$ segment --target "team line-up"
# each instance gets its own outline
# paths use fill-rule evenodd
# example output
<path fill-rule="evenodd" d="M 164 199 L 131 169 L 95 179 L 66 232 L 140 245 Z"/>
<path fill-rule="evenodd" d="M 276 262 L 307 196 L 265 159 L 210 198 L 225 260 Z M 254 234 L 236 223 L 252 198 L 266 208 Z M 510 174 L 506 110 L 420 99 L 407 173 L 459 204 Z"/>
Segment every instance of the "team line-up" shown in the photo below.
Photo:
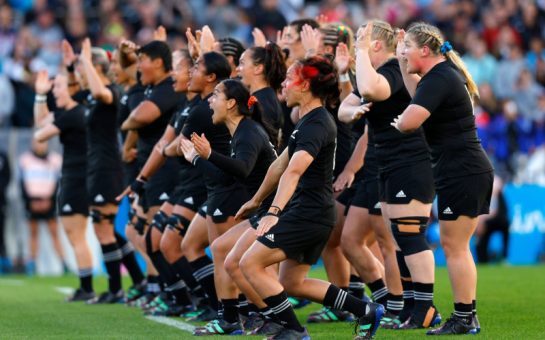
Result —
<path fill-rule="evenodd" d="M 356 339 L 372 339 L 379 328 L 402 330 L 429 328 L 428 335 L 475 334 L 481 332 L 476 312 L 477 271 L 468 245 L 479 215 L 488 214 L 494 172 L 477 136 L 472 105 L 479 91 L 457 53 L 436 27 L 420 21 L 402 30 L 376 19 L 359 28 L 356 35 L 344 24 L 320 25 L 313 19 L 291 21 L 272 43 L 260 31 L 254 30 L 255 45 L 247 48 L 233 38 L 216 39 L 207 25 L 195 35 L 187 29 L 188 50 L 171 50 L 163 27 L 156 29 L 154 40 L 140 47 L 125 39 L 111 56 L 85 38 L 78 53 L 64 40 L 62 72 L 51 80 L 46 72 L 37 73 L 34 112 L 36 141 L 43 142 L 59 135 L 64 151 L 57 210 L 76 256 L 81 285 L 68 300 L 103 304 L 123 302 L 143 309 L 147 315 L 176 316 L 209 323 L 195 329 L 193 335 L 264 335 L 274 339 L 311 339 L 307 329 L 298 321 L 294 309 L 312 300 L 325 306 L 308 317 L 307 323 L 356 321 Z M 444 321 L 434 304 L 434 256 L 424 236 L 435 197 L 437 201 L 442 246 L 445 252 L 454 302 L 452 315 Z M 91 217 L 108 275 L 108 291 L 97 296 L 93 290 L 91 254 L 85 236 L 87 217 Z M 120 201 L 127 195 L 132 203 L 125 237 L 115 232 L 113 224 Z M 330 282 L 306 277 L 311 267 L 321 256 Z M 121 263 L 127 268 L 133 283 L 125 294 L 121 284 Z M 146 276 L 137 264 L 135 249 L 146 259 Z M 364 294 L 364 284 L 372 291 L 371 299 Z M 210 246 L 212 259 L 204 252 Z"/>

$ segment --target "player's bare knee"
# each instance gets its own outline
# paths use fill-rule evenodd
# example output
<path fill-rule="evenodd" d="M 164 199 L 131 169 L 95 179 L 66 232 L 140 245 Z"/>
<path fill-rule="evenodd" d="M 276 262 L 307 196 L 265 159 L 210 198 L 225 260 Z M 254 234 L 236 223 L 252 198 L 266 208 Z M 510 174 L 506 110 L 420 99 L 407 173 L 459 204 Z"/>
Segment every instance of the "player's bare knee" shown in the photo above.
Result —
<path fill-rule="evenodd" d="M 231 254 L 228 254 L 225 259 L 224 263 L 224 267 L 227 273 L 231 276 L 235 274 L 240 270 L 239 263 L 240 260 Z"/>
<path fill-rule="evenodd" d="M 255 260 L 253 259 L 251 254 L 245 253 L 245 254 L 240 260 L 239 265 L 240 269 L 246 278 L 250 281 L 254 278 L 255 272 L 257 270 L 258 270 Z"/>

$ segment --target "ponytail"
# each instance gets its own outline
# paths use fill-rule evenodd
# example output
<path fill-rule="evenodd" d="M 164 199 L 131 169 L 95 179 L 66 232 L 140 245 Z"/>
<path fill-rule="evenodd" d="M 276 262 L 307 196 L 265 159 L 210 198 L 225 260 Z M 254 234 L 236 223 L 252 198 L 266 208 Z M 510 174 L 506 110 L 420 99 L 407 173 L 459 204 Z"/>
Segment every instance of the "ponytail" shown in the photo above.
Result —
<path fill-rule="evenodd" d="M 225 89 L 224 93 L 227 99 L 235 99 L 239 114 L 243 116 L 251 118 L 262 126 L 267 134 L 271 143 L 276 147 L 278 146 L 278 139 L 277 132 L 271 123 L 267 121 L 260 103 L 257 100 L 254 96 L 251 96 L 247 88 L 239 80 L 231 79 L 227 79 L 221 82 L 223 83 Z"/>
<path fill-rule="evenodd" d="M 254 64 L 264 65 L 264 76 L 269 86 L 277 92 L 280 88 L 283 81 L 284 81 L 287 69 L 285 63 L 284 55 L 280 47 L 276 44 L 272 42 L 268 42 L 265 47 L 251 47 L 251 58 Z"/>
<path fill-rule="evenodd" d="M 478 87 L 472 77 L 464 63 L 460 57 L 458 53 L 453 50 L 444 53 L 444 56 L 454 64 L 462 74 L 466 80 L 468 91 L 473 99 L 477 99 L 479 96 Z"/>

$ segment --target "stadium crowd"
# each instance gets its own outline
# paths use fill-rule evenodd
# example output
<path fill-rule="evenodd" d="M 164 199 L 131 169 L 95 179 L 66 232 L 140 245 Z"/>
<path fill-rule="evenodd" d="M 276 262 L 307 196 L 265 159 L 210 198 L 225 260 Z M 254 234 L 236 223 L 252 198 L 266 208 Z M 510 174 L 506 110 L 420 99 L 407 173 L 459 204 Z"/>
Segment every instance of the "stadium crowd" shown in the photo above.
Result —
<path fill-rule="evenodd" d="M 477 110 L 479 134 L 488 153 L 494 159 L 496 167 L 504 179 L 528 182 L 543 181 L 543 176 L 523 173 L 529 158 L 545 141 L 545 4 L 541 1 L 528 0 L 434 1 L 429 0 L 367 1 L 237 0 L 130 1 L 126 0 L 55 0 L 15 1 L 3 0 L 0 9 L 0 95 L 4 104 L 0 110 L 0 126 L 32 127 L 33 74 L 46 67 L 52 75 L 57 73 L 61 55 L 60 44 L 63 38 L 78 47 L 83 38 L 89 36 L 96 45 L 112 50 L 122 37 L 129 38 L 140 44 L 151 39 L 155 27 L 162 24 L 167 30 L 171 46 L 176 49 L 185 45 L 185 27 L 199 28 L 206 24 L 220 37 L 232 36 L 247 45 L 252 42 L 252 29 L 258 26 L 270 40 L 289 21 L 299 17 L 316 17 L 323 14 L 332 22 L 341 21 L 354 29 L 370 18 L 382 18 L 396 27 L 405 27 L 408 23 L 422 19 L 437 25 L 462 56 L 480 89 L 481 99 Z"/>

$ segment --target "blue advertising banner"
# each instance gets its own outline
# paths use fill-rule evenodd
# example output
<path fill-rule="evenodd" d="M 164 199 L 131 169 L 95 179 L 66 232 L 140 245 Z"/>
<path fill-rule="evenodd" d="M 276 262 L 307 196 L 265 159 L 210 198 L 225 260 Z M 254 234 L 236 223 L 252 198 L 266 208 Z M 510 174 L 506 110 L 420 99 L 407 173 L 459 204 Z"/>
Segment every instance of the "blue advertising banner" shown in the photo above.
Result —
<path fill-rule="evenodd" d="M 508 208 L 508 212 L 510 223 L 510 238 L 508 254 L 508 263 L 516 265 L 526 265 L 535 264 L 543 254 L 544 250 L 545 230 L 545 187 L 534 185 L 511 185 L 504 186 L 504 193 Z"/>

